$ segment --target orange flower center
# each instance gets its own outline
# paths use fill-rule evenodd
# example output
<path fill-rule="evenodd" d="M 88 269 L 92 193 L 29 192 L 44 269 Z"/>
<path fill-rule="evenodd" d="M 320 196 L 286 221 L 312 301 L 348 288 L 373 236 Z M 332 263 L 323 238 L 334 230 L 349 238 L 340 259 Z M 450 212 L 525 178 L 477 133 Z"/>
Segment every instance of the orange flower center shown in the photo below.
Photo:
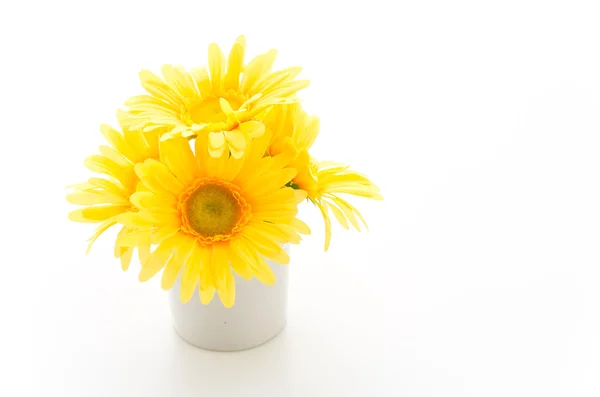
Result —
<path fill-rule="evenodd" d="M 182 215 L 182 228 L 185 232 L 195 236 L 203 243 L 209 244 L 219 241 L 226 241 L 236 237 L 251 217 L 251 208 L 242 195 L 237 187 L 227 182 L 208 178 L 200 178 L 192 186 L 181 194 L 178 205 Z"/>

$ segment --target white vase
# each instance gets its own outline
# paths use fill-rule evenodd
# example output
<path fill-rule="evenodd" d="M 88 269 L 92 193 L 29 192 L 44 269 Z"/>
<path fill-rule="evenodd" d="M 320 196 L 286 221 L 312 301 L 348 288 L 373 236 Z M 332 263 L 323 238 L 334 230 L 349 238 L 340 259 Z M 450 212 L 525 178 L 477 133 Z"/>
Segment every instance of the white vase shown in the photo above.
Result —
<path fill-rule="evenodd" d="M 169 300 L 174 323 L 174 328 L 181 338 L 193 345 L 204 349 L 220 351 L 236 351 L 248 349 L 258 346 L 268 341 L 281 332 L 286 322 L 289 265 L 280 265 L 268 260 L 266 260 L 276 277 L 275 285 L 266 286 L 256 279 L 247 280 L 235 275 L 236 295 L 235 304 L 230 308 L 225 308 L 216 294 L 210 304 L 204 306 L 200 301 L 197 288 L 190 302 L 183 304 L 180 299 L 180 280 L 178 279 L 173 288 L 169 292 Z M 285 251 L 289 253 L 289 244 L 284 246 Z"/>

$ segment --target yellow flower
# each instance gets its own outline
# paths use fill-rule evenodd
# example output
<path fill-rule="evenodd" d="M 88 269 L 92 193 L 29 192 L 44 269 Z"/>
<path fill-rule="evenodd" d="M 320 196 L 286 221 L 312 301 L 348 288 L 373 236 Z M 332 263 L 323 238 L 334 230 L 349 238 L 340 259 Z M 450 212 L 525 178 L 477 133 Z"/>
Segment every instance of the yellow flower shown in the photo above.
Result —
<path fill-rule="evenodd" d="M 161 161 L 152 160 L 136 165 L 135 170 L 148 191 L 135 193 L 131 199 L 140 212 L 119 215 L 119 222 L 136 230 L 119 237 L 119 243 L 126 246 L 157 244 L 157 247 L 143 264 L 139 279 L 146 282 L 164 268 L 162 275 L 162 287 L 170 290 L 181 272 L 181 301 L 189 302 L 198 284 L 201 303 L 209 304 L 216 290 L 225 307 L 231 307 L 235 300 L 234 272 L 246 279 L 256 278 L 265 284 L 273 284 L 276 278 L 264 258 L 283 264 L 289 263 L 289 257 L 281 245 L 287 243 L 299 243 L 299 233 L 307 234 L 311 230 L 296 217 L 298 203 L 307 197 L 305 193 L 285 186 L 296 174 L 295 169 L 286 167 L 294 153 L 285 152 L 273 157 L 264 157 L 270 137 L 265 134 L 251 143 L 245 155 L 240 160 L 224 152 L 218 157 L 208 156 L 206 140 L 196 139 L 194 153 L 185 138 L 174 138 L 160 143 Z"/>
<path fill-rule="evenodd" d="M 368 228 L 364 219 L 358 210 L 345 200 L 341 198 L 338 194 L 348 194 L 378 200 L 382 199 L 378 187 L 365 176 L 351 170 L 345 165 L 332 162 L 320 162 L 310 156 L 308 152 L 315 140 L 319 132 L 319 120 L 314 116 L 309 116 L 298 103 L 274 106 L 268 111 L 262 121 L 273 136 L 268 152 L 272 157 L 292 147 L 296 155 L 290 166 L 297 170 L 297 175 L 292 181 L 292 186 L 307 192 L 308 199 L 317 206 L 322 214 L 325 224 L 325 251 L 328 250 L 331 238 L 331 221 L 329 215 L 330 209 L 337 220 L 344 228 L 349 229 L 350 223 L 356 230 L 360 230 L 358 219 Z"/>
<path fill-rule="evenodd" d="M 371 199 L 380 200 L 384 199 L 379 192 L 379 188 L 365 176 L 349 169 L 349 166 L 332 162 L 321 162 L 311 159 L 309 164 L 310 172 L 314 175 L 316 182 L 316 188 L 307 190 L 309 199 L 319 208 L 324 219 L 326 231 L 325 236 L 325 252 L 329 248 L 331 236 L 331 221 L 328 214 L 330 208 L 337 220 L 345 229 L 349 229 L 348 221 L 356 230 L 361 231 L 357 217 L 368 230 L 368 227 L 365 220 L 358 210 L 337 194 L 348 194 Z"/>
<path fill-rule="evenodd" d="M 110 145 L 100 147 L 100 154 L 93 155 L 87 158 L 84 163 L 87 168 L 94 172 L 107 175 L 103 178 L 90 178 L 87 182 L 73 185 L 74 191 L 67 196 L 67 200 L 73 204 L 86 206 L 69 213 L 69 219 L 76 222 L 95 223 L 100 223 L 94 235 L 89 239 L 88 252 L 95 241 L 106 230 L 117 223 L 117 216 L 135 210 L 130 203 L 130 197 L 136 190 L 139 180 L 134 171 L 134 165 L 147 159 L 158 158 L 158 135 L 154 133 L 143 133 L 139 131 L 131 131 L 123 126 L 123 113 L 118 111 L 117 115 L 123 134 L 107 125 L 101 125 L 101 131 Z M 115 244 L 114 253 L 120 259 L 123 270 L 127 269 L 130 263 L 134 248 L 125 247 Z M 150 248 L 148 244 L 138 248 L 138 253 L 141 261 L 146 259 L 149 254 Z M 130 231 L 128 227 L 122 227 L 118 235 L 123 235 Z"/>
<path fill-rule="evenodd" d="M 244 36 L 240 36 L 234 44 L 227 60 L 217 44 L 211 44 L 208 53 L 208 70 L 204 67 L 194 69 L 188 72 L 181 67 L 166 65 L 162 68 L 163 80 L 151 72 L 143 70 L 140 74 L 141 83 L 150 95 L 135 96 L 127 101 L 130 127 L 147 131 L 158 131 L 164 135 L 161 139 L 168 139 L 175 136 L 195 137 L 202 131 L 209 144 L 202 147 L 214 157 L 220 157 L 224 151 L 229 152 L 236 158 L 241 158 L 251 140 L 261 135 L 264 131 L 264 126 L 256 120 L 257 116 L 272 105 L 296 100 L 294 93 L 308 86 L 308 80 L 294 80 L 302 68 L 294 67 L 275 72 L 270 72 L 277 53 L 274 49 L 258 56 L 244 66 L 244 59 L 246 43 Z"/>

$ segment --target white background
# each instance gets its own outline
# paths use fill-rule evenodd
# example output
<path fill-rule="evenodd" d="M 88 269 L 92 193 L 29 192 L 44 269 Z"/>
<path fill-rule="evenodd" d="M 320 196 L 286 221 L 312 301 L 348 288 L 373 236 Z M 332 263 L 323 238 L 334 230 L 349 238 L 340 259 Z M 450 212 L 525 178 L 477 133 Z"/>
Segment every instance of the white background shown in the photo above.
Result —
<path fill-rule="evenodd" d="M 544 1 L 284 2 L 98 2 L 34 2 L 3 2 L 0 8 L 0 44 L 2 258 L 1 395 L 64 396 L 565 396 L 599 396 L 600 390 L 600 74 L 600 11 L 596 1 Z M 112 236 L 104 236 L 89 256 L 83 254 L 92 226 L 68 223 L 64 187 L 89 177 L 81 162 L 103 142 L 97 126 L 116 122 L 114 112 L 128 96 L 142 93 L 136 75 L 142 67 L 158 72 L 163 62 L 193 67 L 206 63 L 207 45 L 216 40 L 227 51 L 238 33 L 247 35 L 249 56 L 276 47 L 280 52 L 277 68 L 300 64 L 313 85 L 301 94 L 307 110 L 321 116 L 322 130 L 313 155 L 349 163 L 381 186 L 385 202 L 354 201 L 370 222 L 371 232 L 358 234 L 335 228 L 330 252 L 322 252 L 323 233 L 320 218 L 308 205 L 302 213 L 315 232 L 293 251 L 288 327 L 280 337 L 254 350 L 232 354 L 205 352 L 183 343 L 173 332 L 166 295 L 156 282 L 138 284 L 135 269 L 123 274 L 110 249 Z"/>

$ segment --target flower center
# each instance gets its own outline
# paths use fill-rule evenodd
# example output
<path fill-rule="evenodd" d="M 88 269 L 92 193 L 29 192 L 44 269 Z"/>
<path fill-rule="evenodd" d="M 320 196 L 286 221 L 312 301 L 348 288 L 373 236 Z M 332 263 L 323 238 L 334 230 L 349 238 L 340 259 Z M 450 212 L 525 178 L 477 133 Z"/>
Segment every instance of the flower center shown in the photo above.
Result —
<path fill-rule="evenodd" d="M 227 117 L 221 108 L 219 97 L 209 97 L 192 104 L 189 108 L 189 114 L 192 122 L 196 124 L 204 124 L 227 121 Z M 239 98 L 234 95 L 230 96 L 224 97 L 229 103 L 233 110 L 238 110 L 243 102 L 243 98 Z"/>
<path fill-rule="evenodd" d="M 225 241 L 235 237 L 248 221 L 251 215 L 251 207 L 242 196 L 237 187 L 227 182 L 206 178 L 200 178 L 180 196 L 178 206 L 181 212 L 182 220 L 182 230 L 199 238 L 202 242 L 207 244 L 217 241 Z"/>

